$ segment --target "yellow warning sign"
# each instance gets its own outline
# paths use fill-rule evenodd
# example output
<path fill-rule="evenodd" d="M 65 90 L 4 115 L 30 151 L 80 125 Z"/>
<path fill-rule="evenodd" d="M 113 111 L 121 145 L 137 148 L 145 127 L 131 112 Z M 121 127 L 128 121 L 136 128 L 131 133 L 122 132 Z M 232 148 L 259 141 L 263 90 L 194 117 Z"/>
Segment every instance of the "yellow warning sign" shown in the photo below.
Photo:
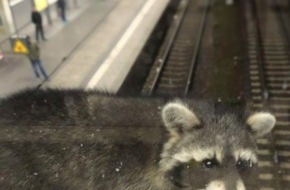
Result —
<path fill-rule="evenodd" d="M 18 39 L 19 40 L 15 40 L 14 46 L 13 49 L 14 53 L 18 53 L 27 54 L 29 53 L 28 49 L 24 43 L 20 40 Z"/>

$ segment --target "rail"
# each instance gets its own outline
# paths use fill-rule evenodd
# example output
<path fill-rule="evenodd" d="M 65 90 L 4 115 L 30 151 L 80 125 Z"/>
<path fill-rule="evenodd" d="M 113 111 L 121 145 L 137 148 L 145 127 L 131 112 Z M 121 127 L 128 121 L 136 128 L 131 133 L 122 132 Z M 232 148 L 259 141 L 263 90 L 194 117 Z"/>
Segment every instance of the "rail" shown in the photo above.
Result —
<path fill-rule="evenodd" d="M 185 90 L 184 95 L 187 95 L 190 87 L 191 86 L 191 82 L 196 69 L 196 65 L 198 60 L 201 46 L 201 44 L 203 37 L 206 24 L 206 22 L 210 6 L 211 2 L 211 0 L 207 0 L 207 4 L 206 9 L 204 13 L 200 29 L 198 35 L 198 39 L 195 46 L 196 47 L 195 49 L 191 63 L 190 69 L 190 73 L 189 73 L 187 81 Z"/>
<path fill-rule="evenodd" d="M 264 67 L 263 62 L 264 64 L 264 54 L 262 46 L 262 35 L 260 25 L 260 21 L 259 21 L 257 5 L 255 0 L 251 0 L 251 8 L 253 19 L 255 23 L 256 28 L 255 33 L 256 31 L 257 43 L 256 47 L 257 49 L 257 55 L 260 81 L 261 85 L 262 95 L 264 101 L 267 101 L 269 94 L 268 90 L 266 86 L 266 82 L 264 73 L 265 73 Z"/>
<path fill-rule="evenodd" d="M 180 3 L 179 7 L 181 10 L 179 17 L 174 22 L 170 28 L 168 32 L 168 38 L 169 38 L 168 42 L 163 45 L 165 50 L 162 54 L 158 56 L 156 60 L 154 64 L 158 64 L 156 62 L 160 62 L 161 60 L 161 64 L 153 80 L 153 82 L 148 94 L 148 95 L 152 95 L 152 94 L 156 87 L 160 78 L 161 74 L 164 69 L 166 62 L 170 54 L 170 52 L 173 46 L 173 44 L 175 40 L 180 29 L 180 26 L 184 18 L 184 17 L 189 5 L 189 0 L 186 0 L 184 4 Z"/>
<path fill-rule="evenodd" d="M 143 89 L 143 93 L 149 95 L 155 94 L 174 95 L 180 96 L 189 94 L 188 92 L 192 86 L 192 82 L 201 49 L 208 14 L 211 3 L 211 0 L 203 1 L 184 0 L 184 1 L 180 3 L 179 8 L 179 19 L 174 22 L 170 28 L 166 36 L 163 44 L 156 59 L 149 75 Z"/>

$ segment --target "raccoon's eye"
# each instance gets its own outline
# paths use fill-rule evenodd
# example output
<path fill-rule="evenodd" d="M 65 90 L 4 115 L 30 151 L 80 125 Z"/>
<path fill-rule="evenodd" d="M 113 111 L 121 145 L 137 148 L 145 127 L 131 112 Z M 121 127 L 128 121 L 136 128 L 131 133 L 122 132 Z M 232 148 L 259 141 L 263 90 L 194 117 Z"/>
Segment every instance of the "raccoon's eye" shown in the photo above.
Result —
<path fill-rule="evenodd" d="M 210 169 L 219 165 L 219 164 L 216 159 L 205 159 L 207 160 L 203 160 L 202 163 L 203 167 L 206 168 Z"/>
<path fill-rule="evenodd" d="M 253 163 L 249 160 L 238 160 L 238 162 L 236 164 L 238 169 L 241 170 L 245 170 L 245 169 L 253 167 Z"/>

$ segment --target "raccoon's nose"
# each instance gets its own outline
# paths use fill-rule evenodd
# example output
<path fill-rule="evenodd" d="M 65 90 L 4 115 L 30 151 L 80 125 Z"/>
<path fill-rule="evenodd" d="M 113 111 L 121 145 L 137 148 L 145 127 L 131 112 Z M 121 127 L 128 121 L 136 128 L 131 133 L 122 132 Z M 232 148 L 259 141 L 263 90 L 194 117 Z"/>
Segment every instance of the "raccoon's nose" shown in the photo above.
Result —
<path fill-rule="evenodd" d="M 242 182 L 243 181 L 239 179 L 237 182 L 237 190 L 246 190 L 244 183 Z"/>
<path fill-rule="evenodd" d="M 225 185 L 225 189 L 228 190 L 246 190 L 245 186 L 243 182 L 239 177 L 238 179 L 234 180 L 235 179 L 227 180 L 226 179 Z"/>
<path fill-rule="evenodd" d="M 206 187 L 206 189 L 204 190 L 246 190 L 246 189 L 242 181 L 240 180 L 239 179 L 236 185 L 236 188 L 234 188 L 230 187 L 232 188 L 225 187 L 228 185 L 224 185 L 226 184 L 222 181 L 217 180 L 210 182 Z"/>

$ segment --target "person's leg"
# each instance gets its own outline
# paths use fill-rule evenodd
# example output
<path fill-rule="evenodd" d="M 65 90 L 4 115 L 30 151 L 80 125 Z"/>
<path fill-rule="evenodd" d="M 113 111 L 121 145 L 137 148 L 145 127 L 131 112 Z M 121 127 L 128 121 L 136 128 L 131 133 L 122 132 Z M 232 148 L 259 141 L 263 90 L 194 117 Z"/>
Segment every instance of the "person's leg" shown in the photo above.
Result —
<path fill-rule="evenodd" d="M 66 16 L 66 12 L 65 8 L 62 8 L 62 19 L 65 23 L 67 21 Z"/>
<path fill-rule="evenodd" d="M 36 40 L 38 43 L 39 39 L 39 34 L 40 30 L 38 25 L 35 25 L 36 29 Z"/>
<path fill-rule="evenodd" d="M 63 8 L 59 8 L 60 14 L 60 18 L 61 16 L 62 21 L 64 21 L 64 15 Z"/>
<path fill-rule="evenodd" d="M 41 24 L 39 28 L 41 29 L 40 30 L 41 36 L 43 40 L 47 40 L 46 39 L 44 35 L 43 26 Z"/>
<path fill-rule="evenodd" d="M 38 79 L 40 76 L 37 70 L 38 70 L 37 67 L 37 62 L 33 60 L 29 60 L 31 61 L 31 64 L 33 68 L 35 74 Z"/>
<path fill-rule="evenodd" d="M 37 60 L 37 63 L 40 70 L 45 79 L 49 79 L 48 78 L 47 74 L 42 64 L 42 62 L 39 58 L 39 60 Z"/>

